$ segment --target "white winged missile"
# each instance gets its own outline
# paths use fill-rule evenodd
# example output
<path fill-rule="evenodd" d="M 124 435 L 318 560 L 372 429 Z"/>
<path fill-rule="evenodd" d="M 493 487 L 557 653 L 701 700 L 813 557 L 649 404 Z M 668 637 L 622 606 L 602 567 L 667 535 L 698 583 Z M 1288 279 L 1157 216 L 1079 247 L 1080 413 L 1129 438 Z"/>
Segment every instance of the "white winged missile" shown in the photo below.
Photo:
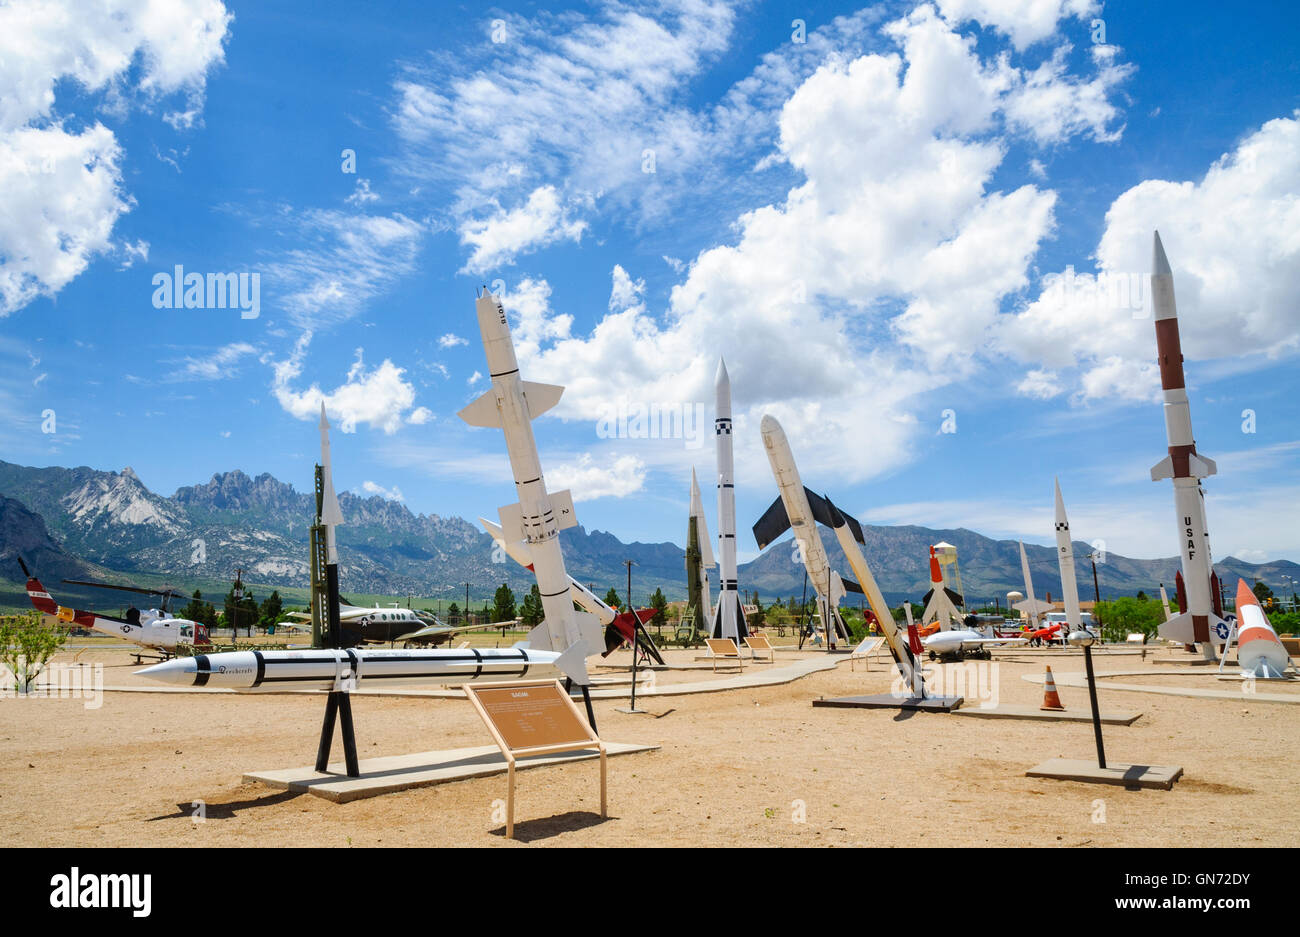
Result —
<path fill-rule="evenodd" d="M 573 577 L 569 576 L 570 598 L 587 612 L 595 616 L 601 625 L 610 625 L 618 613 Z M 479 521 L 496 543 L 500 544 L 510 558 L 531 572 L 535 572 L 531 552 L 528 544 L 523 541 L 506 541 L 502 527 L 480 516 Z"/>
<path fill-rule="evenodd" d="M 712 636 L 716 638 L 732 638 L 738 645 L 748 632 L 739 599 L 736 545 L 736 526 L 734 480 L 733 433 L 730 383 L 724 362 L 721 358 L 715 380 L 716 411 L 715 434 L 718 478 L 719 568 L 719 598 L 712 628 Z"/>
<path fill-rule="evenodd" d="M 1168 455 L 1150 470 L 1152 480 L 1173 479 L 1182 570 L 1187 594 L 1188 609 L 1159 626 L 1158 633 L 1169 640 L 1199 644 L 1206 660 L 1216 660 L 1211 629 L 1227 634 L 1228 626 L 1213 610 L 1211 592 L 1211 557 L 1201 479 L 1217 473 L 1215 462 L 1197 452 L 1191 426 L 1189 402 L 1186 392 L 1172 272 L 1157 231 L 1153 240 L 1151 291 L 1167 435 Z"/>
<path fill-rule="evenodd" d="M 815 590 L 820 616 L 826 631 L 828 649 L 833 648 L 838 639 L 848 640 L 848 631 L 838 611 L 838 605 L 849 587 L 860 593 L 862 589 L 855 583 L 847 583 L 831 567 L 816 526 L 818 519 L 828 527 L 832 526 L 829 502 L 806 489 L 802 482 L 785 434 L 778 421 L 770 415 L 764 415 L 759 428 L 779 492 L 778 497 L 754 526 L 755 536 L 761 551 L 786 529 L 793 531 L 798 550 Z"/>
<path fill-rule="evenodd" d="M 327 563 L 337 566 L 338 562 L 335 527 L 344 523 L 332 479 L 332 464 L 328 431 L 330 427 L 326 416 L 325 403 L 321 400 L 319 428 L 320 432 L 323 494 L 321 520 L 327 531 Z"/>
<path fill-rule="evenodd" d="M 1076 575 L 1069 523 L 1067 518 L 1059 485 L 1059 481 L 1055 481 L 1055 533 L 1057 545 L 1059 567 L 1062 583 L 1062 593 L 1068 628 L 1062 629 L 1059 635 L 1064 643 L 1070 633 L 1082 629 Z"/>
<path fill-rule="evenodd" d="M 458 413 L 471 426 L 502 428 L 519 501 L 499 509 L 504 542 L 527 542 L 546 618 L 529 634 L 529 648 L 562 652 L 581 641 L 586 643 L 586 654 L 599 653 L 602 643 L 600 625 L 592 615 L 574 610 L 558 532 L 577 523 L 570 491 L 548 492 L 543 476 L 531 421 L 557 404 L 564 389 L 558 386 L 521 381 L 511 331 L 501 302 L 486 289 L 476 302 L 476 313 L 485 351 L 491 386 L 484 394 Z"/>
<path fill-rule="evenodd" d="M 1036 599 L 1029 564 L 1022 540 L 1019 545 L 1021 565 L 1027 598 L 1012 607 L 1024 614 L 1031 628 L 1036 628 L 1040 616 L 1051 610 L 1051 604 Z"/>
<path fill-rule="evenodd" d="M 223 688 L 247 692 L 281 692 L 295 690 L 354 690 L 364 683 L 385 686 L 435 683 L 460 685 L 478 680 L 568 677 L 579 683 L 587 677 L 583 649 L 576 646 L 561 654 L 518 647 L 508 649 L 404 650 L 376 649 L 323 649 L 284 651 L 237 651 L 177 658 L 137 671 L 138 675 L 164 683 L 196 687 Z"/>
<path fill-rule="evenodd" d="M 962 596 L 944 586 L 938 559 L 934 545 L 929 547 L 929 560 L 931 588 L 923 598 L 924 606 L 920 624 L 923 627 L 932 621 L 937 621 L 941 631 L 948 631 L 962 624 L 963 619 L 957 607 L 963 603 Z"/>

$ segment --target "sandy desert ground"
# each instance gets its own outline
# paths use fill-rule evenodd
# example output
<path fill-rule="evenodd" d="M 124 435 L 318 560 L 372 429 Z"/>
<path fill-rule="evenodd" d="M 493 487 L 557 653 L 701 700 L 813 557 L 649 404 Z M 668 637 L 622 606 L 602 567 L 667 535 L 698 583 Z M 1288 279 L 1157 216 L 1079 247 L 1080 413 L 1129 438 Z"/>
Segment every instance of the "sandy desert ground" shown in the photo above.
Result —
<path fill-rule="evenodd" d="M 0 699 L 0 840 L 13 845 L 70 846 L 190 845 L 199 846 L 714 846 L 1300 846 L 1293 778 L 1300 747 L 1300 707 L 1251 699 L 1210 700 L 1107 690 L 1100 681 L 1102 710 L 1141 710 L 1137 723 L 1104 729 L 1111 761 L 1183 765 L 1185 776 L 1169 793 L 1025 778 L 1025 770 L 1050 757 L 1090 758 L 1095 754 L 1090 724 L 977 719 L 938 714 L 813 708 L 813 698 L 889 691 L 894 674 L 879 658 L 865 674 L 841 657 L 838 667 L 782 686 L 643 699 L 651 715 L 621 715 L 617 699 L 596 701 L 598 727 L 607 740 L 658 744 L 659 750 L 609 760 L 609 819 L 598 817 L 598 767 L 592 762 L 523 771 L 518 777 L 517 842 L 506 841 L 492 803 L 505 796 L 505 776 L 462 781 L 342 804 L 240 781 L 245 771 L 310 764 L 313 760 L 324 702 L 321 696 L 106 692 L 97 710 L 76 699 Z M 361 758 L 490 744 L 485 728 L 466 701 L 359 696 L 353 704 Z M 999 652 L 996 688 L 1002 703 L 1038 706 L 1043 689 L 1022 679 L 1050 663 L 1057 674 L 1082 671 L 1079 651 Z M 132 684 L 134 667 L 125 650 L 80 650 L 80 661 L 104 663 L 105 686 Z M 1237 688 L 1206 673 L 1124 678 L 1124 682 L 1221 690 Z M 1101 672 L 1155 669 L 1134 654 L 1099 653 Z M 1066 708 L 1087 711 L 1086 690 L 1061 687 Z M 1259 690 L 1300 696 L 1300 685 L 1259 685 Z M 206 820 L 194 822 L 194 801 L 206 803 Z M 670 661 L 694 660 L 695 652 L 672 651 Z"/>

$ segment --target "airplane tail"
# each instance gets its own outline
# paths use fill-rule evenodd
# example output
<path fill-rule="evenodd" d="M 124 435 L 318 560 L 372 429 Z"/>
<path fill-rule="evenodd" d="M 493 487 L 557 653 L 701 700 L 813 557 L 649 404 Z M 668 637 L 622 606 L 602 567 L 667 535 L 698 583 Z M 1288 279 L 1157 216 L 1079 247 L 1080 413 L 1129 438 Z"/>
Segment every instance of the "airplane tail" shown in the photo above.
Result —
<path fill-rule="evenodd" d="M 30 600 L 37 611 L 51 615 L 57 615 L 60 608 L 39 580 L 31 574 L 23 559 L 18 556 L 18 561 L 26 579 L 26 590 Z"/>

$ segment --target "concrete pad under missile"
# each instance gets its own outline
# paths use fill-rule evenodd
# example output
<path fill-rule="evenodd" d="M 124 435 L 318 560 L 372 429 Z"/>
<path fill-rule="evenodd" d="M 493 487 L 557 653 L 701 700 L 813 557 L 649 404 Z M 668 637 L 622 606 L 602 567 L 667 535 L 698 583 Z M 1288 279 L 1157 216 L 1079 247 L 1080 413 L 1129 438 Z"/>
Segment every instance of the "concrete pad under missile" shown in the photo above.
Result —
<path fill-rule="evenodd" d="M 901 697 L 890 694 L 868 695 L 812 700 L 813 707 L 871 709 L 916 710 L 948 713 L 959 708 L 963 701 L 963 697 L 931 697 L 927 698 L 909 697 Z"/>
<path fill-rule="evenodd" d="M 449 782 L 505 774 L 507 764 L 497 745 L 475 747 L 366 759 L 359 761 L 360 775 L 354 778 L 346 777 L 343 763 L 330 763 L 329 773 L 317 772 L 313 766 L 250 772 L 242 776 L 245 782 L 254 781 L 279 789 L 312 794 L 336 803 L 340 803 Z M 599 752 L 595 748 L 549 755 L 522 757 L 516 761 L 516 770 L 596 759 Z M 615 756 L 657 750 L 659 746 L 606 742 L 607 756 Z"/>
<path fill-rule="evenodd" d="M 1062 711 L 1043 710 L 1032 706 L 1022 706 L 1002 704 L 994 707 L 984 708 L 977 706 L 964 707 L 953 711 L 959 715 L 995 719 L 1010 719 L 1088 723 L 1092 722 L 1091 711 L 1082 709 Z M 1141 712 L 1104 712 L 1100 713 L 1101 723 L 1111 725 L 1130 725 L 1142 716 Z"/>
<path fill-rule="evenodd" d="M 1121 763 L 1113 763 L 1102 769 L 1092 760 L 1053 758 L 1027 771 L 1026 777 L 1055 779 L 1085 783 L 1099 783 L 1126 787 L 1170 790 L 1183 773 L 1181 766 L 1136 765 Z"/>

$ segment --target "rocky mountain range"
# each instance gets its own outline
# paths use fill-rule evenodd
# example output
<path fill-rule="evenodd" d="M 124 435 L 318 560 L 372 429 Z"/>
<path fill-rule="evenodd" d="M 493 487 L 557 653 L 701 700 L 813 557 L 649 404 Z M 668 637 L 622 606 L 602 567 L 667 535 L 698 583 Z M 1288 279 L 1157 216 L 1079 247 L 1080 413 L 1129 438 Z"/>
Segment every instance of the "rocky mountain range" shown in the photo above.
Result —
<path fill-rule="evenodd" d="M 266 587 L 306 587 L 308 580 L 309 525 L 315 509 L 312 496 L 265 473 L 252 478 L 238 470 L 215 474 L 207 483 L 179 488 L 170 498 L 148 490 L 130 468 L 111 473 L 88 468 L 26 467 L 0 461 L 0 580 L 22 582 L 14 557 L 21 553 L 51 587 L 61 578 L 108 578 L 114 581 L 223 590 L 239 567 L 246 582 Z M 532 585 L 531 576 L 498 551 L 486 533 L 465 519 L 413 513 L 403 503 L 344 491 L 338 497 L 347 522 L 338 532 L 341 583 L 345 592 L 455 599 L 469 582 L 475 600 L 488 595 L 504 580 L 518 593 Z M 918 597 L 928 589 L 927 547 L 944 539 L 957 547 L 967 597 L 983 603 L 1022 587 L 1017 542 L 989 538 L 972 531 L 864 525 L 865 553 L 889 602 Z M 624 591 L 624 559 L 635 560 L 633 585 L 638 602 L 658 586 L 670 599 L 685 598 L 684 549 L 675 543 L 623 542 L 611 533 L 576 527 L 560 534 L 570 573 L 602 594 L 611 586 Z M 800 594 L 804 577 L 787 538 L 739 570 L 741 588 L 766 600 Z M 1102 597 L 1155 591 L 1160 581 L 1172 585 L 1178 559 L 1138 560 L 1111 553 L 1097 567 Z M 1285 560 L 1256 565 L 1229 557 L 1215 563 L 1222 576 L 1264 579 L 1276 588 L 1284 575 L 1300 579 L 1300 566 Z M 1030 544 L 1027 550 L 1039 597 L 1060 592 L 1054 549 Z M 1082 597 L 1092 596 L 1088 543 L 1076 542 Z M 849 576 L 833 534 L 821 532 L 832 562 Z"/>

